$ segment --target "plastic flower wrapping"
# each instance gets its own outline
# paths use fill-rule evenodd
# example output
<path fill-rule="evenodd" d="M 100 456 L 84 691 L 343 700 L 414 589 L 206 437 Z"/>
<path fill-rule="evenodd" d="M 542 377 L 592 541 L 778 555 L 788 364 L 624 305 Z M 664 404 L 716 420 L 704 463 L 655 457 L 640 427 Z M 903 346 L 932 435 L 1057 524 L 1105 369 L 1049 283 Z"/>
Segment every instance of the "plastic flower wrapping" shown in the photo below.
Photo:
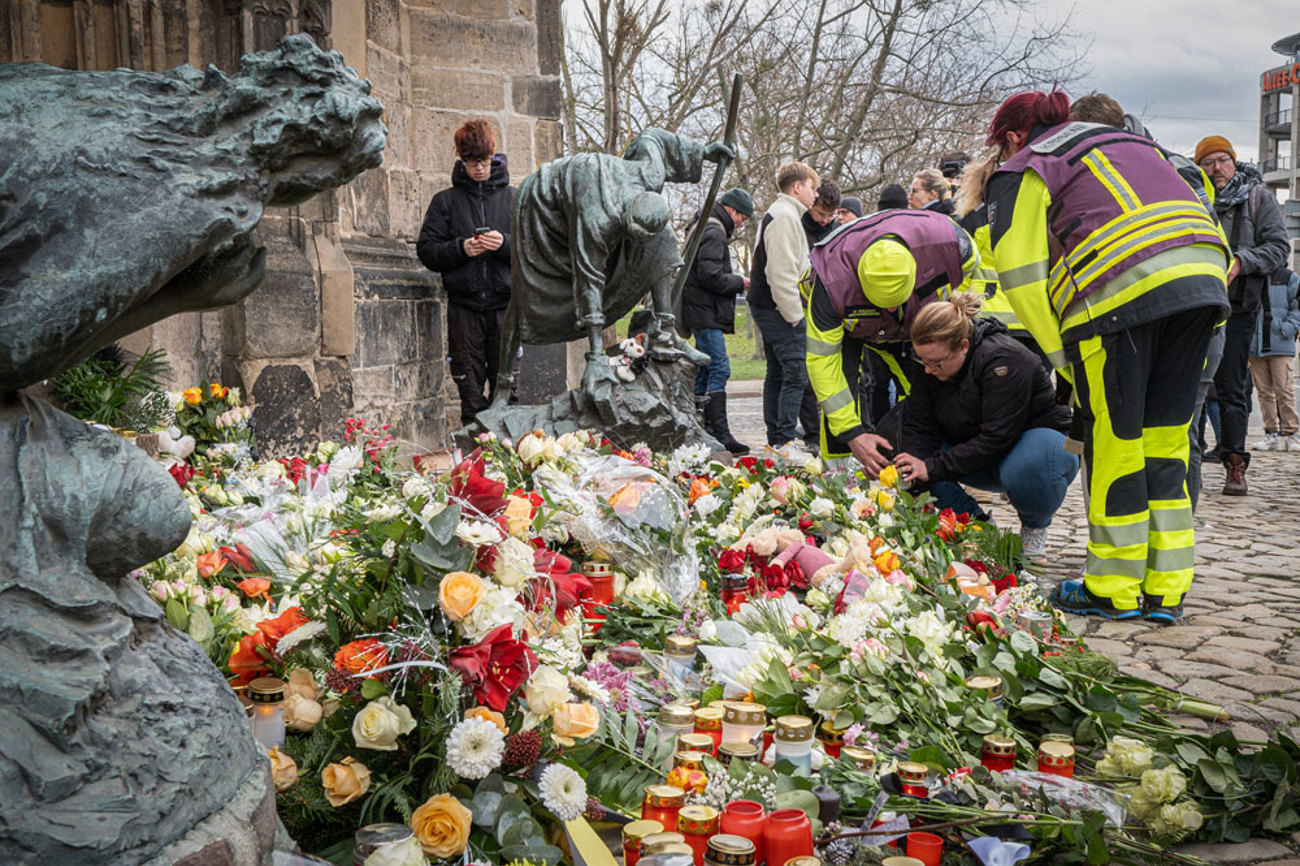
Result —
<path fill-rule="evenodd" d="M 928 493 L 907 489 L 893 472 L 874 479 L 803 456 L 769 453 L 720 463 L 698 446 L 658 455 L 641 446 L 623 450 L 591 433 L 529 434 L 514 443 L 483 436 L 472 452 L 405 459 L 384 426 L 352 420 L 343 439 L 281 461 L 201 448 L 167 458 L 195 517 L 190 535 L 177 551 L 136 573 L 174 627 L 191 635 L 240 693 L 258 676 L 284 679 L 286 741 L 269 755 L 281 819 L 305 852 L 348 863 L 357 829 L 380 821 L 405 824 L 412 838 L 373 854 L 373 863 L 459 862 L 552 865 L 574 858 L 563 834 L 578 824 L 639 817 L 644 787 L 679 780 L 695 803 L 720 807 L 737 798 L 808 813 L 817 855 L 834 866 L 880 862 L 884 842 L 922 820 L 971 863 L 1086 861 L 1106 851 L 1154 863 L 1169 842 L 1296 832 L 1299 748 L 1284 732 L 1261 744 L 1242 744 L 1221 728 L 1223 709 L 1118 673 L 1112 661 L 1087 650 L 1045 603 L 1011 533 L 932 506 Z M 789 760 L 760 733 L 757 758 L 674 770 L 677 734 L 659 723 L 663 706 L 686 701 L 759 704 L 767 719 L 805 716 L 818 732 L 806 764 Z M 1039 770 L 1037 750 L 1052 739 L 1073 747 L 1073 777 Z M 1010 770 L 986 767 L 982 747 L 990 735 L 1015 746 Z"/>

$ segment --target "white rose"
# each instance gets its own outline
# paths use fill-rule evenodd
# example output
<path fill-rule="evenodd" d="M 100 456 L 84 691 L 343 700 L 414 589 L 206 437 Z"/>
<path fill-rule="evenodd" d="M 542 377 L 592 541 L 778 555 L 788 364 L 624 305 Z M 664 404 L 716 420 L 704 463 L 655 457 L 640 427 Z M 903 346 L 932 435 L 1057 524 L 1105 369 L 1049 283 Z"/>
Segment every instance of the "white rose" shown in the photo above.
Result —
<path fill-rule="evenodd" d="M 415 722 L 408 708 L 394 702 L 391 697 L 383 697 L 371 702 L 359 712 L 351 728 L 357 747 L 386 751 L 397 750 L 396 741 L 399 736 L 406 734 L 415 728 Z"/>
<path fill-rule="evenodd" d="M 531 576 L 535 573 L 533 554 L 534 548 L 525 542 L 513 537 L 506 537 L 497 549 L 497 556 L 494 571 L 494 577 L 505 588 L 518 588 Z"/>
<path fill-rule="evenodd" d="M 364 866 L 426 866 L 427 861 L 418 837 L 413 835 L 401 841 L 381 843 L 364 861 Z"/>
<path fill-rule="evenodd" d="M 543 665 L 533 672 L 525 687 L 525 699 L 531 712 L 538 716 L 550 716 L 558 707 L 571 700 L 568 678 L 553 667 Z"/>
<path fill-rule="evenodd" d="M 828 518 L 834 513 L 834 504 L 830 499 L 823 497 L 817 497 L 812 500 L 809 507 L 810 514 L 815 517 L 820 518 Z"/>

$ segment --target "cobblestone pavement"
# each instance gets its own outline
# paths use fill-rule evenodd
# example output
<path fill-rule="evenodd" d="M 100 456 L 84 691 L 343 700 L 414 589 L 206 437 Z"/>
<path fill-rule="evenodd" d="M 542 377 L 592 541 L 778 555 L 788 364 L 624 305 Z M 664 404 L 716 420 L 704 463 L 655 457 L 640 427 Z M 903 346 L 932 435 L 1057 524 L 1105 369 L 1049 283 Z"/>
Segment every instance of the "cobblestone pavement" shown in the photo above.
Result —
<path fill-rule="evenodd" d="M 1185 615 L 1176 625 L 1159 626 L 1145 622 L 1113 622 L 1090 617 L 1069 617 L 1070 625 L 1096 651 L 1115 657 L 1122 671 L 1224 706 L 1231 718 L 1228 724 L 1240 739 L 1262 740 L 1278 728 L 1300 737 L 1300 453 L 1254 453 L 1247 475 L 1251 495 L 1239 497 L 1222 496 L 1223 470 L 1219 465 L 1206 465 L 1198 516 L 1195 582 L 1184 603 Z M 1081 483 L 1077 479 L 1049 532 L 1049 564 L 1041 583 L 1045 591 L 1070 573 L 1082 571 L 1087 530 Z M 1292 838 L 1292 848 L 1260 838 L 1241 845 L 1189 846 L 1189 852 L 1216 863 L 1300 866 L 1300 838 Z M 753 448 L 765 444 L 759 382 L 737 382 L 728 388 L 732 434 Z M 1015 514 L 1007 502 L 993 499 L 994 521 L 1015 527 Z M 1181 715 L 1176 719 L 1190 728 L 1205 729 L 1210 723 Z M 1247 441 L 1253 442 L 1262 433 L 1256 426 Z"/>

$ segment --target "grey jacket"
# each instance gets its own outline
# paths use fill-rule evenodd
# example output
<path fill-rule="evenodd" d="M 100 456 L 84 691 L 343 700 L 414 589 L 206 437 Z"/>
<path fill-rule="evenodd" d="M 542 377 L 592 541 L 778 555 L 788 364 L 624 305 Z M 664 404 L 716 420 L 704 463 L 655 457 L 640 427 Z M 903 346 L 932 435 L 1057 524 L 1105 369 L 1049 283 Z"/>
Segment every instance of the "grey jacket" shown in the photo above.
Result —
<path fill-rule="evenodd" d="M 1296 353 L 1296 339 L 1300 329 L 1300 276 L 1286 268 L 1282 268 L 1271 278 L 1267 292 L 1263 295 L 1249 354 L 1253 357 L 1288 356 L 1293 357 Z"/>
<path fill-rule="evenodd" d="M 1283 212 L 1274 195 L 1261 183 L 1251 189 L 1248 197 L 1241 205 L 1219 210 L 1223 231 L 1241 265 L 1239 277 L 1228 288 L 1233 313 L 1252 312 L 1259 309 L 1262 292 L 1272 274 L 1287 263 L 1290 252 L 1290 243 L 1284 223 Z M 1236 224 L 1239 219 L 1245 219 L 1239 229 Z"/>

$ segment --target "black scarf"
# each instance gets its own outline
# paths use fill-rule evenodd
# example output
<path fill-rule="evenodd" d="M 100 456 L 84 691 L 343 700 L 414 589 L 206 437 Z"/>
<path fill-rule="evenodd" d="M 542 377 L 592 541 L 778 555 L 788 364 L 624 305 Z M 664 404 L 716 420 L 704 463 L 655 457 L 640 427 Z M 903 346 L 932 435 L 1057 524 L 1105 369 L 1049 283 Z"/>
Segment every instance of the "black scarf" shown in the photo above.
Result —
<path fill-rule="evenodd" d="M 1262 176 L 1260 170 L 1252 163 L 1238 162 L 1236 173 L 1223 189 L 1217 192 L 1214 205 L 1216 210 L 1221 214 L 1246 201 L 1254 187 L 1262 183 Z"/>

